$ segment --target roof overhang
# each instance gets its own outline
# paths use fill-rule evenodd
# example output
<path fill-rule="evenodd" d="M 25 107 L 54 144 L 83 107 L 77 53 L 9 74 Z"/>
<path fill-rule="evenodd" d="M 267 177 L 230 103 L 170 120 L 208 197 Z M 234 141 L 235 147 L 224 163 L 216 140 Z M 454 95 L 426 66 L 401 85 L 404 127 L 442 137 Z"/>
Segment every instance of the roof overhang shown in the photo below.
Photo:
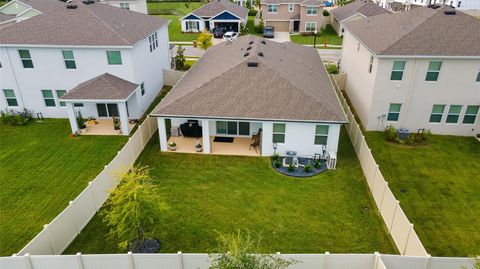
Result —
<path fill-rule="evenodd" d="M 182 115 L 170 115 L 164 114 L 152 113 L 149 115 L 154 117 L 175 118 L 185 118 L 200 119 L 223 120 L 228 120 L 251 121 L 255 121 L 284 122 L 290 122 L 313 123 L 318 123 L 339 124 L 345 124 L 349 121 L 340 121 L 318 120 L 311 120 L 289 119 L 282 119 L 260 118 L 237 117 L 204 116 Z"/>

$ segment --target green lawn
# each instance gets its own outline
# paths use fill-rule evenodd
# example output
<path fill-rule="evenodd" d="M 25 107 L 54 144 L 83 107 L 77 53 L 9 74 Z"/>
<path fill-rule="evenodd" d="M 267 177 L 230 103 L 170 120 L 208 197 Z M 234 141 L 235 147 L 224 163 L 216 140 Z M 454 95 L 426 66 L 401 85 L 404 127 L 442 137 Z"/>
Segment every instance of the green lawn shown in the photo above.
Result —
<path fill-rule="evenodd" d="M 149 2 L 148 7 L 149 13 L 154 14 L 162 18 L 170 20 L 169 31 L 169 38 L 171 42 L 180 41 L 192 41 L 198 38 L 198 34 L 182 33 L 181 29 L 180 18 L 181 18 L 195 9 L 201 7 L 201 2 Z M 188 7 L 185 5 L 188 4 Z"/>
<path fill-rule="evenodd" d="M 126 141 L 127 137 L 115 136 L 82 136 L 74 138 L 69 137 L 70 129 L 68 119 L 47 119 L 42 123 L 32 122 L 25 126 L 7 126 L 0 123 L 0 256 L 10 255 L 17 252 L 31 240 L 38 232 L 67 206 L 69 201 L 74 199 L 103 168 L 111 160 Z"/>
<path fill-rule="evenodd" d="M 278 174 L 272 169 L 268 158 L 206 155 L 198 154 L 164 153 L 159 152 L 158 135 L 154 136 L 140 157 L 138 162 L 150 166 L 158 188 L 158 193 L 170 206 L 159 226 L 162 233 L 156 235 L 161 241 L 161 252 L 208 252 L 213 250 L 216 245 L 217 232 L 231 232 L 239 228 L 261 233 L 263 239 L 260 247 L 263 252 L 302 253 L 341 252 L 370 253 L 377 251 L 396 254 L 396 250 L 375 207 L 353 149 L 344 130 L 342 130 L 338 167 L 336 171 L 329 171 L 314 177 L 303 179 L 288 177 Z M 112 253 L 119 252 L 115 241 L 106 237 L 107 229 L 97 215 L 64 253 Z"/>
<path fill-rule="evenodd" d="M 332 45 L 342 45 L 343 40 L 342 37 L 339 37 L 331 25 L 328 24 L 325 29 L 321 31 L 321 33 L 317 36 L 316 43 L 319 47 L 325 43 Z M 291 35 L 290 38 L 291 38 L 291 42 L 299 44 L 313 45 L 314 43 L 314 38 L 313 36 Z"/>
<path fill-rule="evenodd" d="M 435 256 L 471 256 L 480 254 L 480 226 L 479 222 L 480 210 L 480 143 L 471 137 L 435 136 L 429 145 L 414 147 L 394 144 L 384 141 L 382 132 L 367 132 L 366 137 L 368 142 L 384 176 L 389 183 L 389 185 L 411 222 L 415 225 L 415 229 L 428 252 Z M 401 188 L 406 192 L 400 192 Z"/>

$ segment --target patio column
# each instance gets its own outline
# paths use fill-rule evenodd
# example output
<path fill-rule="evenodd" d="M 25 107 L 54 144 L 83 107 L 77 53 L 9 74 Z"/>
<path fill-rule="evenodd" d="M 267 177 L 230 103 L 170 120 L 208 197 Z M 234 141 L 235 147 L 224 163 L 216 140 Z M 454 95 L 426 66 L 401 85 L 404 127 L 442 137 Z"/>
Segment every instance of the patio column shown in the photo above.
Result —
<path fill-rule="evenodd" d="M 160 150 L 163 151 L 168 151 L 168 142 L 166 129 L 165 118 L 159 117 L 157 119 L 159 135 L 160 146 Z"/>
<path fill-rule="evenodd" d="M 118 102 L 118 107 L 120 119 L 122 134 L 124 135 L 128 135 L 129 133 L 128 115 L 127 111 L 126 102 L 120 102 L 119 104 Z"/>
<path fill-rule="evenodd" d="M 75 110 L 74 109 L 73 103 L 69 102 L 66 102 L 66 107 L 69 120 L 72 132 L 74 134 L 78 132 L 78 127 Z"/>
<path fill-rule="evenodd" d="M 210 135 L 209 120 L 202 120 L 202 129 L 203 147 L 203 152 L 209 154 L 207 153 L 211 153 L 210 140 Z"/>

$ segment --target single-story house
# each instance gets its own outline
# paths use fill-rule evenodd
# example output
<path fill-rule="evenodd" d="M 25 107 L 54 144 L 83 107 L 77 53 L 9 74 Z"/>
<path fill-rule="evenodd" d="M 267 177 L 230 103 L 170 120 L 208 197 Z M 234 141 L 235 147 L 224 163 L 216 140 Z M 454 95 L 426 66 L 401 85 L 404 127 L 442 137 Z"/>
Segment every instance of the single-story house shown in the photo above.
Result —
<path fill-rule="evenodd" d="M 351 21 L 364 18 L 387 13 L 391 13 L 389 11 L 368 0 L 357 0 L 346 5 L 334 8 L 329 12 L 332 14 L 331 19 L 331 24 L 339 36 L 343 36 L 344 30 L 343 24 L 347 21 Z"/>
<path fill-rule="evenodd" d="M 180 19 L 182 32 L 195 32 L 210 31 L 214 28 L 219 27 L 224 27 L 228 30 L 238 32 L 242 25 L 245 27 L 248 20 L 248 9 L 242 6 L 238 5 L 226 0 L 217 0 L 208 3 L 186 15 Z"/>
<path fill-rule="evenodd" d="M 290 43 L 278 43 L 255 36 L 247 35 L 239 38 L 233 42 L 224 42 L 209 49 L 195 65 L 190 69 L 152 112 L 151 116 L 158 117 L 160 147 L 161 151 L 168 151 L 173 141 L 176 145 L 176 152 L 195 152 L 194 144 L 202 144 L 203 153 L 260 156 L 270 156 L 275 153 L 283 155 L 293 151 L 299 156 L 312 156 L 316 154 L 336 156 L 341 125 L 346 123 L 346 118 L 327 72 L 317 51 L 313 48 Z"/>

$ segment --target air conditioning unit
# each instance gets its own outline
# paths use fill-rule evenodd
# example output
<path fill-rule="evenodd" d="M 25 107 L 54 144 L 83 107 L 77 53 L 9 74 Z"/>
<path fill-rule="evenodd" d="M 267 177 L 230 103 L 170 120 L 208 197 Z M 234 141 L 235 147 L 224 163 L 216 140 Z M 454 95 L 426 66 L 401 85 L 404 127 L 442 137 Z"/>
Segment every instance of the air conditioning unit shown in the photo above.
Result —
<path fill-rule="evenodd" d="M 336 158 L 337 160 L 336 153 L 334 152 L 328 152 L 327 159 L 327 168 L 329 169 L 333 169 L 333 171 L 336 167 L 336 161 L 337 163 Z"/>

